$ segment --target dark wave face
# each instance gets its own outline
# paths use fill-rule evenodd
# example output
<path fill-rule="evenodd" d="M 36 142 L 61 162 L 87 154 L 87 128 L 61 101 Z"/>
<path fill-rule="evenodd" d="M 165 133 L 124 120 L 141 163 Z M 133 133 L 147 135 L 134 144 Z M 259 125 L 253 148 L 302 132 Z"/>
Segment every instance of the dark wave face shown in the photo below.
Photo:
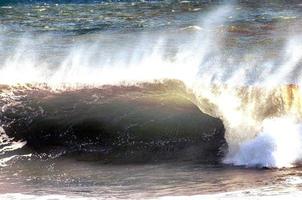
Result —
<path fill-rule="evenodd" d="M 61 91 L 52 91 L 45 87 L 23 86 L 15 87 L 1 86 L 1 93 L 11 93 L 7 99 L 0 99 L 2 104 L 1 122 L 7 135 L 21 141 L 27 141 L 26 147 L 33 153 L 51 153 L 80 156 L 84 159 L 95 159 L 107 162 L 145 162 L 176 159 L 181 160 L 203 162 L 214 162 L 219 160 L 225 143 L 223 125 L 221 121 L 203 113 L 189 100 L 184 85 L 176 80 L 162 83 L 147 84 L 140 84 L 136 86 L 105 86 L 98 88 L 92 87 L 77 89 L 69 89 Z"/>

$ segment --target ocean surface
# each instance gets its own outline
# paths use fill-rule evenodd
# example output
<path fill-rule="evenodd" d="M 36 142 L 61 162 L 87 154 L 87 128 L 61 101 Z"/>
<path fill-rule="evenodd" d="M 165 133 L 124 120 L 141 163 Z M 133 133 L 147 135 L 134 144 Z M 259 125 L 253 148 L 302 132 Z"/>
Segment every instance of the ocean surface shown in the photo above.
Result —
<path fill-rule="evenodd" d="M 167 1 L 38 0 L 1 0 L 0 5 L 0 199 L 17 200 L 45 200 L 78 199 L 84 200 L 113 199 L 302 199 L 302 91 L 300 87 L 302 79 L 302 5 L 300 1 Z"/>

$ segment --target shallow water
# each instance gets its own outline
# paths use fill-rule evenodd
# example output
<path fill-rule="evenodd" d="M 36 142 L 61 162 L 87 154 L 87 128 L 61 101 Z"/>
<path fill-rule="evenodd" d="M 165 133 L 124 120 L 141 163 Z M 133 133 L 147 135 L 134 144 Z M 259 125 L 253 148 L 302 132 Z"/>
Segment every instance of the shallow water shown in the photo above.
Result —
<path fill-rule="evenodd" d="M 229 193 L 234 192 L 233 197 L 240 196 L 247 197 L 265 196 L 287 194 L 293 194 L 301 189 L 302 185 L 300 168 L 274 170 L 252 169 L 225 166 L 223 165 L 209 165 L 189 163 L 184 162 L 155 164 L 140 164 L 118 165 L 104 164 L 96 162 L 85 162 L 74 159 L 60 159 L 56 160 L 41 161 L 39 160 L 26 160 L 19 162 L 8 168 L 1 169 L 1 193 L 18 193 L 37 196 L 36 197 L 56 194 L 57 195 L 65 195 L 68 197 L 81 197 L 107 199 L 155 199 L 163 197 L 172 196 L 214 195 L 218 193 Z M 17 196 L 11 199 L 18 199 Z"/>

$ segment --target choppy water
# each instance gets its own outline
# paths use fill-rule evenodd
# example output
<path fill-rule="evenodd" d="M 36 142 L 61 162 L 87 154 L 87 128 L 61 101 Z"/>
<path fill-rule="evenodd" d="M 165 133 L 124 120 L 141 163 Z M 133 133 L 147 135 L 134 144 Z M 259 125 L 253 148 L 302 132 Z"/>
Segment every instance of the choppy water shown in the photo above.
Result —
<path fill-rule="evenodd" d="M 301 198 L 302 126 L 301 82 L 302 38 L 301 34 L 302 6 L 299 1 L 276 2 L 262 1 L 113 1 L 8 1 L 0 1 L 0 199 L 168 199 L 172 198 L 187 199 L 260 199 Z"/>

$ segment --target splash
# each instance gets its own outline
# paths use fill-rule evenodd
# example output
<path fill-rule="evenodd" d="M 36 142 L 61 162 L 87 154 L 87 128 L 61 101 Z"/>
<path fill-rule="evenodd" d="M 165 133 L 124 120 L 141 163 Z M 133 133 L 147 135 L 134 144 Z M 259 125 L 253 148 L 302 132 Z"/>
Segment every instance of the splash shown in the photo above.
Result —
<path fill-rule="evenodd" d="M 196 104 L 205 112 L 222 119 L 226 128 L 226 134 L 225 136 L 229 146 L 228 152 L 224 162 L 228 164 L 241 165 L 252 167 L 276 167 L 278 168 L 295 166 L 300 163 L 301 157 L 301 145 L 299 137 L 302 132 L 301 127 L 301 92 L 298 86 L 292 85 L 287 85 L 276 87 L 245 86 L 237 87 L 233 87 L 222 85 L 211 86 L 211 90 L 203 89 L 200 91 L 207 91 L 197 97 L 198 100 Z"/>
<path fill-rule="evenodd" d="M 10 153 L 22 148 L 22 147 L 26 145 L 26 142 L 24 141 L 14 141 L 14 138 L 11 138 L 6 135 L 3 128 L 1 126 L 0 128 L 0 167 L 8 166 L 7 165 L 7 163 L 12 160 L 24 156 L 31 156 L 29 155 L 9 155 Z"/>
<path fill-rule="evenodd" d="M 258 166 L 259 167 L 265 167 L 269 168 L 274 167 L 280 168 L 287 167 L 292 167 L 301 162 L 302 158 L 302 124 L 296 122 L 292 119 L 287 117 L 278 118 L 268 119 L 264 120 L 262 130 L 257 135 L 254 139 L 244 142 L 240 144 L 239 151 L 235 153 L 235 155 L 225 158 L 224 162 L 226 163 L 245 166 L 252 167 Z"/>

